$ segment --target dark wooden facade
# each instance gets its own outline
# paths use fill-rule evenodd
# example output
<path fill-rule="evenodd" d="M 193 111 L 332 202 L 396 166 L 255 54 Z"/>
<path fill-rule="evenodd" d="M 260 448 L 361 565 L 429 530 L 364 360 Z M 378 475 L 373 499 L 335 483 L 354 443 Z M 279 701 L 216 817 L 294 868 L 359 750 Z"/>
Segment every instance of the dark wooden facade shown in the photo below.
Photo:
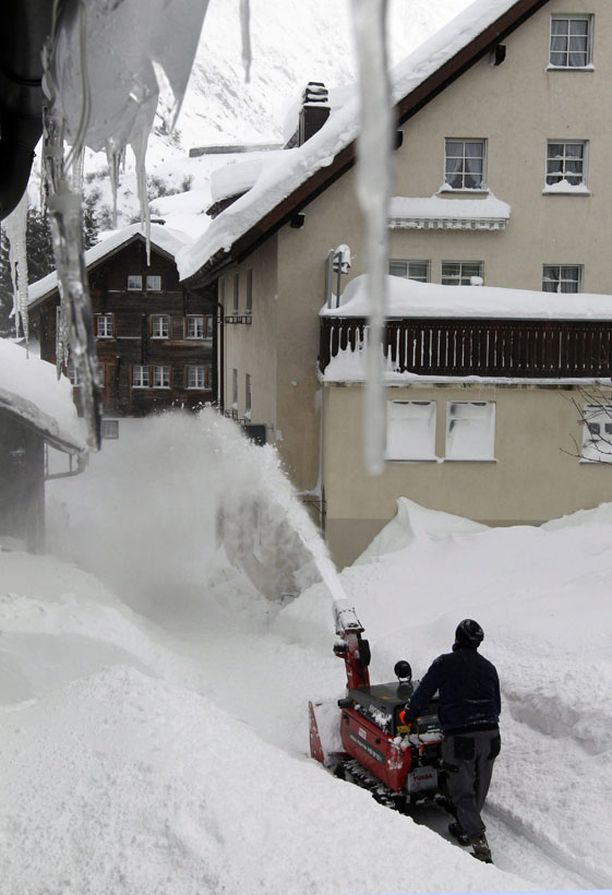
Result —
<path fill-rule="evenodd" d="M 145 240 L 137 234 L 133 239 L 88 268 L 89 279 L 105 415 L 140 416 L 171 407 L 196 408 L 213 400 L 216 393 L 216 344 L 215 307 L 181 287 L 174 258 L 152 245 L 151 262 L 147 267 Z M 57 309 L 59 305 L 59 292 L 55 291 L 34 303 L 31 313 L 34 328 L 39 332 L 42 359 L 56 363 Z M 78 383 L 74 381 L 75 399 L 78 406 Z"/>
<path fill-rule="evenodd" d="M 4 536 L 21 540 L 29 552 L 40 552 L 44 547 L 45 508 L 44 493 L 44 434 L 27 424 L 16 414 L 0 407 L 0 546 Z"/>
<path fill-rule="evenodd" d="M 609 378 L 612 374 L 612 321 L 467 319 L 413 319 L 387 320 L 384 338 L 385 356 L 390 356 L 398 371 L 430 376 L 475 376 L 521 378 Z M 319 358 L 320 370 L 324 371 L 332 357 L 348 347 L 354 349 L 363 339 L 367 323 L 363 318 L 323 317 L 321 321 Z"/>

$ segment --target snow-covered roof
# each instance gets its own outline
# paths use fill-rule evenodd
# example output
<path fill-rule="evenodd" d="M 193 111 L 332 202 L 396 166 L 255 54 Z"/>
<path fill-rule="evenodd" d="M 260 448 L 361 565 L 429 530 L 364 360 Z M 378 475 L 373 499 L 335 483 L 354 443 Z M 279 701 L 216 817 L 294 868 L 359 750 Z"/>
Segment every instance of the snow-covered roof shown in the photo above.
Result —
<path fill-rule="evenodd" d="M 441 229 L 498 230 L 504 229 L 510 217 L 511 209 L 508 204 L 496 198 L 491 192 L 481 198 L 442 198 L 436 195 L 428 198 L 391 197 L 389 208 L 389 226 L 393 229 Z"/>
<path fill-rule="evenodd" d="M 273 163 L 264 166 L 257 180 L 249 191 L 221 213 L 203 235 L 177 256 L 180 279 L 189 279 L 221 252 L 229 252 L 235 242 L 239 239 L 317 172 L 333 164 L 336 156 L 352 144 L 359 132 L 359 97 L 355 89 L 344 106 L 330 116 L 320 130 L 301 146 L 278 154 Z M 477 37 L 516 5 L 516 0 L 476 0 L 468 8 L 419 47 L 392 71 L 391 76 L 394 103 L 398 102 L 407 96 Z"/>
<path fill-rule="evenodd" d="M 395 276 L 388 276 L 386 315 L 393 318 L 487 318 L 522 319 L 612 320 L 612 295 L 580 293 L 555 293 L 485 286 L 453 286 L 419 282 Z M 367 317 L 369 313 L 367 275 L 361 275 L 350 281 L 340 299 L 340 306 L 336 308 L 322 307 L 321 316 L 344 317 Z"/>
<path fill-rule="evenodd" d="M 11 412 L 39 430 L 48 442 L 61 449 L 80 453 L 86 450 L 86 436 L 83 423 L 79 418 L 72 397 L 72 388 L 66 377 L 57 380 L 55 367 L 32 354 L 26 352 L 25 348 L 7 339 L 0 339 L 0 408 Z"/>
<path fill-rule="evenodd" d="M 243 193 L 251 189 L 256 182 L 264 167 L 272 161 L 276 161 L 284 153 L 280 150 L 274 151 L 249 153 L 243 160 L 238 160 L 212 171 L 210 179 L 210 188 L 213 201 L 217 201 Z"/>
<path fill-rule="evenodd" d="M 141 237 L 146 240 L 146 230 L 141 224 L 135 224 L 113 232 L 85 252 L 85 266 L 89 268 L 135 238 Z M 150 231 L 151 246 L 175 258 L 178 252 L 185 248 L 186 244 L 190 241 L 187 235 L 159 224 L 151 224 Z M 54 271 L 28 287 L 28 300 L 30 304 L 45 296 L 57 288 L 57 275 Z"/>

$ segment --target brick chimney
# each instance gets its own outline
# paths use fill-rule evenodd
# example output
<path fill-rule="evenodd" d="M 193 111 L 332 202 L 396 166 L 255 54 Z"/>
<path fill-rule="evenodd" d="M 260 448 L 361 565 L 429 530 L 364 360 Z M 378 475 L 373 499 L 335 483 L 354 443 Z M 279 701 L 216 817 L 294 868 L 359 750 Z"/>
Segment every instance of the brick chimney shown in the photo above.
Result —
<path fill-rule="evenodd" d="M 302 96 L 302 104 L 299 115 L 297 134 L 297 145 L 301 146 L 321 128 L 329 116 L 330 112 L 328 93 L 327 89 L 323 83 L 310 81 L 307 85 Z"/>

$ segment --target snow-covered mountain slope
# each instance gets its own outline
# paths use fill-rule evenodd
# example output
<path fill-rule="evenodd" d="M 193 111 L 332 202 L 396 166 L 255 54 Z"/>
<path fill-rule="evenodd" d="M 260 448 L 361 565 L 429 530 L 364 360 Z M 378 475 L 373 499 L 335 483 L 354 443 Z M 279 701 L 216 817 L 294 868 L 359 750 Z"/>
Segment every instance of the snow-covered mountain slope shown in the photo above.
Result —
<path fill-rule="evenodd" d="M 350 0 L 251 0 L 252 67 L 250 84 L 244 82 L 238 0 L 211 0 L 183 108 L 178 123 L 183 147 L 227 142 L 256 142 L 267 139 L 273 142 L 282 139 L 282 127 L 285 104 L 300 92 L 309 80 L 322 81 L 330 88 L 354 81 L 357 73 L 352 42 Z M 469 0 L 391 0 L 389 14 L 389 47 L 393 64 L 469 4 Z"/>
<path fill-rule="evenodd" d="M 172 226 L 198 236 L 207 225 L 200 215 L 210 203 L 208 180 L 210 171 L 233 159 L 216 155 L 188 160 L 189 148 L 239 144 L 282 144 L 290 131 L 301 92 L 309 80 L 323 81 L 330 89 L 353 83 L 357 77 L 349 0 L 250 0 L 251 51 L 250 81 L 246 83 L 243 63 L 239 0 L 210 0 L 188 88 L 174 134 L 166 134 L 159 118 L 148 142 L 147 164 L 151 197 L 190 192 L 185 205 L 178 199 L 153 206 L 153 215 L 170 218 Z M 469 4 L 469 0 L 391 0 L 388 21 L 390 63 L 394 64 Z M 139 212 L 133 163 L 128 150 L 127 168 L 121 180 L 118 198 L 119 227 L 137 221 Z M 104 154 L 88 154 L 86 192 L 99 191 L 98 209 L 110 209 L 112 201 Z M 103 231 L 111 226 L 107 211 L 100 215 Z"/>

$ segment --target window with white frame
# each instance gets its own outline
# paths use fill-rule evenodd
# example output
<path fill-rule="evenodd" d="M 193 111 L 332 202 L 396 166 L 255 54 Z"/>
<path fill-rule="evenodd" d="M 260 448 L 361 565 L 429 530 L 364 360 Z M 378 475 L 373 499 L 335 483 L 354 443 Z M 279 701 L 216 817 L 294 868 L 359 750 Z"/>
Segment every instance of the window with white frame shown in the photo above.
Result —
<path fill-rule="evenodd" d="M 592 58 L 593 15 L 553 15 L 551 19 L 550 46 L 549 66 L 553 68 L 573 69 L 590 67 Z"/>
<path fill-rule="evenodd" d="M 146 275 L 146 287 L 147 291 L 161 291 L 162 287 L 162 279 L 160 275 Z"/>
<path fill-rule="evenodd" d="M 205 339 L 212 339 L 214 332 L 214 317 L 211 315 L 206 315 L 204 318 L 204 335 Z"/>
<path fill-rule="evenodd" d="M 235 273 L 233 279 L 233 313 L 237 314 L 239 310 L 240 281 L 239 274 Z"/>
<path fill-rule="evenodd" d="M 128 291 L 143 291 L 143 279 L 142 275 L 128 275 L 127 280 L 127 287 Z"/>
<path fill-rule="evenodd" d="M 586 461 L 612 463 L 612 405 L 589 405 L 584 407 L 583 414 L 583 439 L 581 459 Z"/>
<path fill-rule="evenodd" d="M 482 280 L 483 276 L 484 265 L 482 261 L 443 261 L 441 267 L 441 283 L 444 285 L 471 285 L 473 277 Z"/>
<path fill-rule="evenodd" d="M 187 389 L 210 389 L 210 365 L 187 365 Z"/>
<path fill-rule="evenodd" d="M 186 337 L 189 339 L 204 339 L 204 315 L 190 315 L 185 319 L 187 320 L 186 331 Z"/>
<path fill-rule="evenodd" d="M 426 260 L 389 260 L 389 275 L 394 276 L 401 277 L 424 283 L 430 281 L 430 262 Z"/>
<path fill-rule="evenodd" d="M 558 184 L 566 184 L 572 187 L 586 185 L 586 171 L 587 141 L 556 141 L 547 142 L 546 175 L 546 186 L 554 186 Z"/>
<path fill-rule="evenodd" d="M 166 315 L 153 315 L 151 318 L 151 337 L 155 339 L 169 339 L 169 317 Z"/>
<path fill-rule="evenodd" d="M 113 338 L 113 314 L 101 314 L 96 316 L 96 334 L 97 338 Z"/>
<path fill-rule="evenodd" d="M 170 388 L 170 366 L 153 366 L 153 388 Z"/>
<path fill-rule="evenodd" d="M 252 402 L 251 379 L 251 375 L 246 373 L 245 378 L 245 412 L 244 416 L 246 420 L 251 420 Z"/>
<path fill-rule="evenodd" d="M 253 287 L 253 272 L 251 268 L 246 271 L 245 305 L 245 314 L 248 316 L 252 316 Z"/>
<path fill-rule="evenodd" d="M 119 421 L 115 419 L 101 419 L 101 437 L 104 439 L 119 439 Z"/>
<path fill-rule="evenodd" d="M 436 421 L 436 403 L 431 401 L 404 401 L 395 400 L 387 402 L 386 460 L 436 460 L 435 449 Z"/>
<path fill-rule="evenodd" d="M 149 370 L 148 366 L 142 365 L 133 365 L 132 370 L 132 388 L 149 388 Z"/>
<path fill-rule="evenodd" d="M 232 373 L 232 410 L 237 413 L 238 409 L 238 370 L 235 368 L 233 368 Z"/>
<path fill-rule="evenodd" d="M 446 438 L 445 456 L 447 460 L 493 460 L 495 455 L 495 404 L 490 402 L 459 402 L 453 401 L 447 403 Z"/>
<path fill-rule="evenodd" d="M 469 140 L 448 138 L 445 142 L 445 186 L 455 190 L 485 190 L 485 163 L 486 141 L 482 139 L 475 139 Z"/>
<path fill-rule="evenodd" d="M 577 293 L 581 291 L 582 273 L 582 265 L 543 265 L 542 291 L 546 292 L 561 293 Z"/>

